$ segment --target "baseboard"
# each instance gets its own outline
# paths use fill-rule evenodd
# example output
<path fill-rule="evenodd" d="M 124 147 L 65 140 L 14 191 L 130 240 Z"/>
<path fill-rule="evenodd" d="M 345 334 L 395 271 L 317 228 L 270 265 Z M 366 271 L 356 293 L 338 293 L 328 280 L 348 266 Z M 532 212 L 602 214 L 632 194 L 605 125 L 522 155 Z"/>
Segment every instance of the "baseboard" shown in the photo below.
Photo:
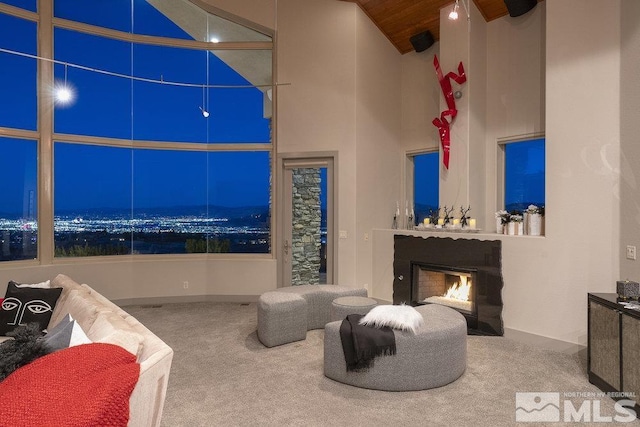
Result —
<path fill-rule="evenodd" d="M 504 328 L 504 335 L 505 337 L 525 344 L 532 345 L 538 348 L 559 352 L 572 355 L 577 354 L 582 355 L 586 353 L 587 347 L 576 343 L 567 342 L 518 330 L 509 328 Z"/>
<path fill-rule="evenodd" d="M 177 303 L 213 302 L 246 303 L 250 303 L 257 302 L 259 295 L 192 295 L 190 296 L 149 297 L 113 300 L 113 303 L 121 307 L 137 305 L 155 305 Z"/>

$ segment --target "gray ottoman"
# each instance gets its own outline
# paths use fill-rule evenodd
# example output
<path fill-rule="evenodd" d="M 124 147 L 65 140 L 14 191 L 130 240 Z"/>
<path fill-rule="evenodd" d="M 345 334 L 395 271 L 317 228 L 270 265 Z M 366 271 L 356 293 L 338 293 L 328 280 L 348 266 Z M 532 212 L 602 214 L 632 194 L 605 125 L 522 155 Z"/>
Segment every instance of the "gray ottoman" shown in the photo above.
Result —
<path fill-rule="evenodd" d="M 258 327 L 257 332 L 259 340 L 267 347 L 271 347 L 286 343 L 302 340 L 306 339 L 307 325 L 307 305 L 305 299 L 298 295 L 293 293 L 279 292 L 268 292 L 261 295 L 258 301 L 257 314 Z"/>
<path fill-rule="evenodd" d="M 348 314 L 357 314 L 364 315 L 368 313 L 372 308 L 376 306 L 377 301 L 371 298 L 358 296 L 347 296 L 345 297 L 340 297 L 333 300 L 331 308 L 331 321 L 343 320 Z"/>
<path fill-rule="evenodd" d="M 275 291 L 265 292 L 259 297 L 257 307 L 257 317 L 258 325 L 257 332 L 258 338 L 266 347 L 271 347 L 305 339 L 307 330 L 323 328 L 331 320 L 330 315 L 332 301 L 341 296 L 367 296 L 367 290 L 363 288 L 355 288 L 333 285 L 301 285 L 281 288 Z"/>
<path fill-rule="evenodd" d="M 452 382 L 461 376 L 466 369 L 467 351 L 466 341 L 467 335 L 467 325 L 464 316 L 455 310 L 441 305 L 429 304 L 416 307 L 424 319 L 424 325 L 415 333 L 394 330 L 397 351 L 395 355 L 375 358 L 374 365 L 366 372 L 347 372 L 339 331 L 341 321 L 329 322 L 325 327 L 324 350 L 324 373 L 326 377 L 347 384 L 363 388 L 391 391 L 423 390 L 442 386 Z"/>

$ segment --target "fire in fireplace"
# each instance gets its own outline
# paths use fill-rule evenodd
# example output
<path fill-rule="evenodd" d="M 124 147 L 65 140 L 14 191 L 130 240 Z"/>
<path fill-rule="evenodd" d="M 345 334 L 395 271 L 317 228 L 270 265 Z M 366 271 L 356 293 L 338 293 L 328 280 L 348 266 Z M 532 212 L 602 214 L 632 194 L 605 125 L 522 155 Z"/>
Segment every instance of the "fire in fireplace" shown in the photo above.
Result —
<path fill-rule="evenodd" d="M 412 268 L 414 276 L 412 281 L 414 294 L 412 300 L 419 304 L 424 303 L 432 303 L 444 305 L 456 309 L 464 314 L 475 316 L 475 289 L 473 285 L 475 281 L 475 271 L 467 269 L 418 263 L 412 263 Z"/>

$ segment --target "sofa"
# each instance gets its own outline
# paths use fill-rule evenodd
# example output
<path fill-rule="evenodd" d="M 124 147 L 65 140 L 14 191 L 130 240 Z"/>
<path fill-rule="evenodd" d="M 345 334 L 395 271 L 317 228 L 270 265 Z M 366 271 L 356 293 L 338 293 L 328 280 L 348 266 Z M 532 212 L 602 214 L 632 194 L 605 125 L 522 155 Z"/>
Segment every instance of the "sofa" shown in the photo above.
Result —
<path fill-rule="evenodd" d="M 49 323 L 49 329 L 58 324 L 69 314 L 82 329 L 91 342 L 116 345 L 124 349 L 134 356 L 139 366 L 139 375 L 129 399 L 129 426 L 136 427 L 158 426 L 160 425 L 173 355 L 173 350 L 132 316 L 87 285 L 78 283 L 69 277 L 59 273 L 48 285 L 52 288 L 63 288 L 54 308 Z"/>

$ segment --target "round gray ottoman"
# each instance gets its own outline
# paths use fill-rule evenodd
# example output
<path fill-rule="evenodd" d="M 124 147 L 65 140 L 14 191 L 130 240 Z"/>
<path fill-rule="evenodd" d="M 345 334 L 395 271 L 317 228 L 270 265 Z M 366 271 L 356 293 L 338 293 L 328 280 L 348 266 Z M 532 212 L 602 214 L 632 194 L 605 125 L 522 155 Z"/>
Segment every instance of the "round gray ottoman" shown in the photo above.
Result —
<path fill-rule="evenodd" d="M 397 351 L 395 355 L 378 357 L 374 360 L 374 364 L 369 370 L 361 372 L 347 372 L 339 331 L 342 321 L 329 322 L 325 327 L 324 348 L 324 373 L 326 377 L 347 384 L 363 388 L 390 391 L 400 391 L 423 390 L 442 386 L 452 382 L 461 376 L 466 369 L 467 351 L 467 325 L 465 317 L 454 309 L 436 304 L 427 304 L 415 308 L 424 317 L 424 323 L 415 333 L 394 330 Z"/>
<path fill-rule="evenodd" d="M 357 314 L 366 315 L 372 308 L 376 306 L 377 301 L 371 298 L 359 296 L 347 296 L 343 297 L 340 297 L 333 300 L 331 308 L 331 321 L 343 320 L 348 314 Z"/>

